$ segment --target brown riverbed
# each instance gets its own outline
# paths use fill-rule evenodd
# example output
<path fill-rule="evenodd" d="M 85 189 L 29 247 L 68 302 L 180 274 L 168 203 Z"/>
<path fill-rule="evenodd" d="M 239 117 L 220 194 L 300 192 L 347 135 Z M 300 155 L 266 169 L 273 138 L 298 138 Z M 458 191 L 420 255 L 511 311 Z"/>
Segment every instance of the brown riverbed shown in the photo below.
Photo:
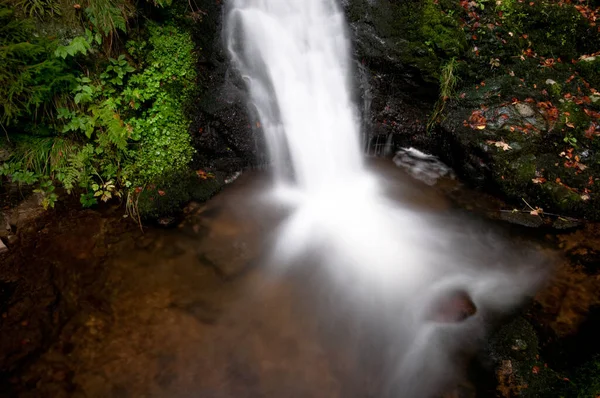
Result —
<path fill-rule="evenodd" d="M 385 348 L 378 344 L 376 332 L 332 334 L 333 326 L 324 327 L 329 313 L 310 307 L 320 303 L 311 289 L 317 286 L 307 273 L 292 273 L 275 276 L 263 265 L 273 227 L 286 215 L 285 209 L 269 208 L 260 195 L 269 181 L 265 173 L 247 173 L 206 204 L 189 204 L 180 223 L 172 229 L 148 227 L 143 233 L 115 207 L 97 211 L 60 208 L 41 217 L 19 231 L 19 240 L 11 246 L 8 254 L 0 255 L 0 371 L 0 397 L 382 397 L 381 369 Z M 558 267 L 548 284 L 540 291 L 527 311 L 548 341 L 542 341 L 559 362 L 565 344 L 573 350 L 583 350 L 575 339 L 579 332 L 591 333 L 599 328 L 585 323 L 600 301 L 600 280 L 597 265 L 600 237 L 599 225 L 587 224 L 571 231 L 533 230 L 492 221 L 495 226 L 547 250 L 557 249 Z M 432 212 L 464 211 L 476 218 L 498 215 L 502 202 L 472 192 L 449 180 L 435 188 L 413 182 L 402 172 L 384 165 L 381 173 L 390 181 L 390 193 L 409 205 Z M 451 387 L 447 396 L 494 396 L 495 391 L 474 386 L 478 383 L 464 379 L 459 391 Z M 349 324 L 339 321 L 341 330 Z"/>

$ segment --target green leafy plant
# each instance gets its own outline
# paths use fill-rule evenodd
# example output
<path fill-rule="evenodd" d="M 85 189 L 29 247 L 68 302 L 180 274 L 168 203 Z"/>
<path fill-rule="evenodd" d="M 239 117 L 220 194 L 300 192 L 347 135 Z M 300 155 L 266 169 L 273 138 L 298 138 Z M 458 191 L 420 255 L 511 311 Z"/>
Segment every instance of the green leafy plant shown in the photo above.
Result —
<path fill-rule="evenodd" d="M 21 8 L 25 14 L 31 17 L 37 17 L 41 19 L 50 16 L 61 15 L 60 4 L 55 0 L 22 0 L 17 3 L 17 7 Z"/>
<path fill-rule="evenodd" d="M 20 118 L 26 116 L 30 119 L 35 119 L 41 114 L 40 110 L 48 112 L 53 108 L 53 101 L 57 96 L 69 91 L 74 83 L 74 76 L 68 70 L 63 60 L 57 58 L 53 55 L 55 44 L 46 38 L 33 36 L 33 26 L 27 21 L 19 20 L 15 18 L 13 10 L 0 4 L 0 125 L 6 126 L 16 122 Z"/>
<path fill-rule="evenodd" d="M 42 199 L 41 204 L 46 211 L 49 208 L 54 208 L 55 204 L 58 199 L 58 195 L 53 191 L 55 191 L 55 187 L 51 180 L 45 178 L 40 184 L 38 188 L 33 191 L 42 194 Z"/>
<path fill-rule="evenodd" d="M 82 36 L 78 36 L 74 38 L 66 45 L 62 45 L 58 46 L 54 53 L 55 56 L 64 59 L 68 56 L 75 56 L 79 54 L 87 55 L 88 51 L 90 51 L 92 47 L 91 33 L 88 29 L 88 37 Z"/>
<path fill-rule="evenodd" d="M 104 202 L 106 202 L 115 196 L 117 197 L 121 197 L 121 192 L 117 188 L 113 180 L 108 181 L 101 184 L 92 184 L 92 188 L 94 192 L 94 197 L 100 198 Z"/>

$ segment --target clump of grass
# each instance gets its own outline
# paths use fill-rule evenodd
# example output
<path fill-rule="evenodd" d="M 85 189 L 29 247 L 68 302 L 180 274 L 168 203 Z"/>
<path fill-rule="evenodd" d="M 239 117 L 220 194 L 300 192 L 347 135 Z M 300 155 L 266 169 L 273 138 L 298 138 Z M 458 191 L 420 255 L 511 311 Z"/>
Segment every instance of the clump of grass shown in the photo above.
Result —
<path fill-rule="evenodd" d="M 439 81 L 440 85 L 440 93 L 439 98 L 434 107 L 434 109 L 427 124 L 427 131 L 430 132 L 433 127 L 438 123 L 439 123 L 446 105 L 447 101 L 451 99 L 455 94 L 456 87 L 458 83 L 459 78 L 457 75 L 457 61 L 454 57 L 442 65 L 441 68 Z"/>

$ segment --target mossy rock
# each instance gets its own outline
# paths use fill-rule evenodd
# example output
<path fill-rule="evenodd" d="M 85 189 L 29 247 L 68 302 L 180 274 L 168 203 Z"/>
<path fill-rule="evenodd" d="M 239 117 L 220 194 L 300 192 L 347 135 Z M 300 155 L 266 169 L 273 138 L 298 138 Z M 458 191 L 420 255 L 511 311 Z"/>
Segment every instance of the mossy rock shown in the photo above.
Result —
<path fill-rule="evenodd" d="M 573 382 L 577 390 L 576 398 L 581 398 L 596 397 L 600 396 L 600 356 L 596 357 L 573 372 Z"/>
<path fill-rule="evenodd" d="M 386 44 L 377 52 L 378 43 L 373 42 L 374 46 L 363 46 L 362 52 L 368 57 L 379 53 L 378 57 L 389 58 L 395 58 L 403 64 L 418 70 L 425 81 L 437 83 L 440 72 L 440 66 L 449 59 L 460 56 L 465 50 L 467 45 L 464 33 L 459 22 L 459 16 L 462 10 L 457 3 L 445 0 L 439 1 L 427 0 L 423 2 L 413 1 L 407 1 L 399 2 L 391 0 L 382 0 L 374 4 L 366 0 L 352 0 L 347 7 L 348 20 L 363 30 L 363 36 L 374 35 Z M 374 32 L 364 32 L 372 28 Z M 372 40 L 362 40 L 370 44 Z"/>
<path fill-rule="evenodd" d="M 199 202 L 206 201 L 219 192 L 223 185 L 223 179 L 221 175 L 214 176 L 210 174 L 201 174 L 200 176 L 195 172 L 191 170 L 185 170 L 163 176 L 149 184 L 139 193 L 139 199 L 137 203 L 139 215 L 144 219 L 153 219 L 164 216 L 179 213 L 184 205 L 192 200 Z"/>
<path fill-rule="evenodd" d="M 585 57 L 577 62 L 575 66 L 578 73 L 589 83 L 594 87 L 600 87 L 600 55 L 596 56 L 590 57 Z"/>
<path fill-rule="evenodd" d="M 487 353 L 494 363 L 497 370 L 499 385 L 498 389 L 513 396 L 542 398 L 575 397 L 576 391 L 573 384 L 562 375 L 549 368 L 540 356 L 538 337 L 534 328 L 527 320 L 521 317 L 517 317 L 499 329 L 489 340 L 487 348 Z"/>

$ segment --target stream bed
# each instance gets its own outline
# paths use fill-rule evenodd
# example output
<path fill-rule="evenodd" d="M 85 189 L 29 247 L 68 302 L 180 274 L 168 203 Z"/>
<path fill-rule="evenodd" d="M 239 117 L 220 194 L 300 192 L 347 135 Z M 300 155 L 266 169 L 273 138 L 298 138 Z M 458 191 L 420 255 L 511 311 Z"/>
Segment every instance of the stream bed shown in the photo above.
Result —
<path fill-rule="evenodd" d="M 263 197 L 271 182 L 268 172 L 247 172 L 206 204 L 190 203 L 173 228 L 146 227 L 143 234 L 133 222 L 122 217 L 122 208 L 114 207 L 98 211 L 61 208 L 42 216 L 18 232 L 18 239 L 0 259 L 0 397 L 23 397 L 384 397 L 390 336 L 370 326 L 368 313 L 357 322 L 347 305 L 326 294 L 328 288 L 311 267 L 276 273 L 267 259 L 280 222 L 289 214 L 287 208 L 275 206 Z M 470 190 L 451 178 L 442 178 L 433 187 L 415 179 L 386 159 L 371 160 L 370 164 L 387 183 L 389 194 L 405 206 L 437 214 L 457 214 L 480 222 L 518 242 L 531 245 L 549 257 L 547 279 L 536 295 L 522 304 L 518 312 L 500 320 L 494 330 L 518 319 L 532 324 L 540 344 L 537 353 L 557 375 L 566 374 L 600 353 L 598 314 L 600 299 L 599 256 L 600 226 L 590 223 L 563 231 L 547 227 L 529 228 L 501 221 L 503 202 Z M 485 358 L 486 347 L 455 361 L 466 369 L 445 388 L 445 397 L 513 396 L 523 389 L 515 375 L 501 367 L 511 361 L 501 357 L 499 367 Z M 494 372 L 504 370 L 506 378 Z M 420 382 L 428 383 L 426 373 Z"/>

